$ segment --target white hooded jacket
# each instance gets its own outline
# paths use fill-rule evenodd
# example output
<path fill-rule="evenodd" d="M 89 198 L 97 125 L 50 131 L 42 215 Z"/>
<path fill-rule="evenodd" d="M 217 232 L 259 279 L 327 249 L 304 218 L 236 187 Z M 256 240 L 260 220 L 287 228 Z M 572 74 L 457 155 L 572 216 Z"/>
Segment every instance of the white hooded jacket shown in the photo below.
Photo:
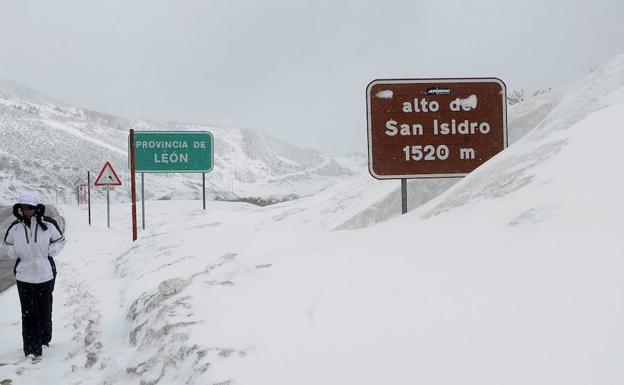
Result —
<path fill-rule="evenodd" d="M 5 234 L 4 243 L 9 246 L 8 256 L 21 259 L 16 269 L 16 280 L 29 283 L 41 283 L 49 281 L 53 279 L 53 271 L 48 256 L 54 257 L 58 255 L 64 247 L 65 239 L 60 231 L 53 222 L 48 221 L 44 218 L 40 220 L 47 226 L 47 230 L 43 230 L 34 216 L 32 217 L 29 227 L 23 220 L 14 222 L 9 228 Z"/>

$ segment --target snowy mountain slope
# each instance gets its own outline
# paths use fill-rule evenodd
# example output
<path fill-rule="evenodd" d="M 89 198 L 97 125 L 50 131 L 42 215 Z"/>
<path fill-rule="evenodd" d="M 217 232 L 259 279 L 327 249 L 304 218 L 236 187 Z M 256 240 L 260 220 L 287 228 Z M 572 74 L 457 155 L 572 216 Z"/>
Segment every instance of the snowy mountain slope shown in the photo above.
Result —
<path fill-rule="evenodd" d="M 56 296 L 55 325 L 62 325 L 43 361 L 35 366 L 17 361 L 0 367 L 0 378 L 28 384 L 46 379 L 50 384 L 304 384 L 502 384 L 618 384 L 624 380 L 623 358 L 624 285 L 620 276 L 624 265 L 624 244 L 621 237 L 624 185 L 610 170 L 618 163 L 624 113 L 624 94 L 617 89 L 594 101 L 604 106 L 564 129 L 553 119 L 553 130 L 531 133 L 419 210 L 383 223 L 357 230 L 329 232 L 354 206 L 374 204 L 378 197 L 365 195 L 360 202 L 352 203 L 346 191 L 367 189 L 364 180 L 345 181 L 315 196 L 264 208 L 238 203 L 210 202 L 208 211 L 198 210 L 200 202 L 148 202 L 148 228 L 133 246 L 129 241 L 128 204 L 113 206 L 113 230 L 105 229 L 104 207 L 96 206 L 94 228 L 87 228 L 84 210 L 65 205 L 71 240 L 60 263 L 61 278 Z M 0 296 L 0 307 L 7 315 L 0 330 L 0 361 L 7 362 L 19 355 L 19 321 L 14 290 Z M 600 149 L 587 156 L 587 148 Z"/>
<path fill-rule="evenodd" d="M 138 130 L 207 130 L 213 133 L 215 140 L 215 164 L 213 172 L 207 175 L 207 187 L 210 195 L 228 199 L 238 196 L 253 196 L 308 195 L 326 187 L 336 180 L 353 174 L 353 171 L 312 150 L 301 149 L 246 129 L 211 127 L 201 125 L 128 119 L 85 110 L 70 106 L 12 82 L 0 81 L 0 131 L 4 139 L 0 144 L 0 183 L 3 187 L 0 200 L 8 204 L 14 197 L 14 191 L 29 186 L 43 194 L 47 200 L 57 199 L 55 190 L 61 191 L 61 200 L 66 202 L 74 200 L 74 187 L 79 181 L 85 183 L 87 169 L 97 174 L 106 160 L 110 161 L 119 173 L 127 176 L 127 135 L 130 128 Z M 146 196 L 153 199 L 165 198 L 184 199 L 201 197 L 201 175 L 157 175 L 151 174 L 146 177 Z M 115 191 L 114 200 L 127 201 L 128 192 L 124 187 Z"/>
<path fill-rule="evenodd" d="M 590 113 L 598 110 L 621 98 L 624 86 L 624 54 L 615 57 L 605 64 L 571 85 L 529 98 L 525 101 L 508 108 L 508 123 L 509 139 L 512 151 L 513 145 L 523 137 L 543 136 L 553 131 L 566 128 L 583 119 Z M 373 206 L 364 209 L 337 227 L 341 229 L 359 228 L 374 223 L 378 223 L 400 215 L 401 206 L 400 181 L 381 181 L 381 183 L 394 185 L 391 191 Z M 419 207 L 459 181 L 456 179 L 442 179 L 438 180 L 408 180 L 408 206 L 409 210 Z M 511 160 L 507 166 L 512 166 L 523 159 Z M 545 149 L 543 155 L 547 155 L 550 150 Z"/>
<path fill-rule="evenodd" d="M 611 96 L 608 95 L 619 93 L 624 85 L 624 53 L 613 58 L 604 65 L 592 71 L 588 75 L 568 86 L 560 88 L 544 94 L 537 95 L 511 107 L 510 112 L 510 127 L 513 122 L 513 128 L 510 132 L 510 142 L 514 142 L 533 129 L 533 135 L 544 135 L 554 130 L 566 128 L 584 118 L 590 113 L 609 105 Z"/>
<path fill-rule="evenodd" d="M 538 143 L 537 147 L 529 150 L 521 146 L 512 146 L 506 150 L 506 156 L 498 162 L 487 164 L 473 173 L 468 181 L 449 192 L 449 198 L 430 203 L 425 215 L 435 215 L 450 208 L 466 204 L 474 199 L 481 199 L 485 196 L 496 197 L 513 191 L 531 182 L 535 176 L 531 171 L 534 166 L 543 162 L 568 146 L 568 139 L 563 136 L 557 136 L 557 131 L 566 129 L 588 117 L 591 113 L 598 111 L 614 104 L 618 105 L 624 101 L 624 54 L 616 57 L 584 78 L 546 98 L 541 98 L 537 101 L 529 100 L 537 110 L 546 112 L 533 130 L 528 132 L 519 142 L 533 142 Z M 579 152 L 580 161 L 589 163 L 592 158 L 603 158 L 607 155 L 613 155 L 616 149 L 607 150 L 605 141 L 618 140 L 618 135 L 608 135 L 604 132 L 622 125 L 616 119 L 585 126 L 595 138 L 593 144 L 589 142 L 584 150 Z M 517 106 L 523 108 L 522 113 L 516 118 L 521 126 L 530 114 L 521 103 Z M 609 169 L 620 162 L 615 158 L 602 165 L 600 169 Z M 491 173 L 508 176 L 507 178 L 491 179 Z M 555 107 L 549 108 L 542 108 L 546 105 Z"/>

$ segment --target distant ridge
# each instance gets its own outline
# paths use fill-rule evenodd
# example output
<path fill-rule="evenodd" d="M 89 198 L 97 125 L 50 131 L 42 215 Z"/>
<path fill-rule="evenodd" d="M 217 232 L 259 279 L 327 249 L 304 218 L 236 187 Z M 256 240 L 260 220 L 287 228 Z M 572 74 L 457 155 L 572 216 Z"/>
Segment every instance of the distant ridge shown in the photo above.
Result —
<path fill-rule="evenodd" d="M 86 182 L 87 171 L 96 172 L 109 160 L 127 182 L 127 137 L 130 127 L 139 130 L 207 130 L 213 133 L 215 140 L 215 168 L 207 177 L 207 190 L 210 198 L 234 199 L 238 197 L 280 198 L 286 196 L 303 196 L 313 194 L 329 186 L 339 179 L 357 172 L 337 160 L 308 149 L 303 149 L 248 129 L 213 127 L 204 125 L 173 122 L 162 122 L 125 118 L 71 106 L 13 81 L 0 80 L 0 134 L 4 138 L 0 143 L 0 203 L 10 203 L 21 189 L 32 189 L 40 192 L 46 200 L 73 201 L 75 184 Z M 146 178 L 146 195 L 148 199 L 201 199 L 201 176 L 192 174 L 163 175 L 149 174 Z M 113 194 L 117 201 L 128 201 L 128 190 L 119 187 Z"/>

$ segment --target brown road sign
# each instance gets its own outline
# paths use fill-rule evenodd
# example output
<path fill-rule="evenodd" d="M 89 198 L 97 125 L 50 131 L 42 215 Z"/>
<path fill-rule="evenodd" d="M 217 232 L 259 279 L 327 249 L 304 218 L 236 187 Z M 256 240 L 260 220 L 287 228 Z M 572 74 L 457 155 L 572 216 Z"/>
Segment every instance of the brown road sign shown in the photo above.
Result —
<path fill-rule="evenodd" d="M 379 179 L 457 177 L 466 175 L 507 147 L 506 90 L 505 84 L 498 78 L 474 78 L 450 79 L 407 79 L 375 80 L 367 86 L 367 105 L 369 170 L 372 176 Z"/>

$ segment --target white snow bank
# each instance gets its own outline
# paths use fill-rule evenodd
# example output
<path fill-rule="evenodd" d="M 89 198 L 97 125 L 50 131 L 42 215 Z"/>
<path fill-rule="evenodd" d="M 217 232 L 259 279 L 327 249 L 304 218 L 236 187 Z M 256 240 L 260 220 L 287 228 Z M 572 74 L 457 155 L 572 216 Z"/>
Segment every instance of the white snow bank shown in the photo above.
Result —
<path fill-rule="evenodd" d="M 286 205 L 263 209 L 248 205 L 212 202 L 204 212 L 199 202 L 147 202 L 148 229 L 133 246 L 129 245 L 128 205 L 114 205 L 113 230 L 105 230 L 102 206 L 94 210 L 94 228 L 88 230 L 84 211 L 66 207 L 72 242 L 63 258 L 56 298 L 55 342 L 43 362 L 35 368 L 22 364 L 0 366 L 0 376 L 35 382 L 43 371 L 50 369 L 49 383 L 257 384 L 380 383 L 413 384 L 553 384 L 619 383 L 624 379 L 623 358 L 624 284 L 621 279 L 624 251 L 620 228 L 624 183 L 610 176 L 623 135 L 616 123 L 624 117 L 624 103 L 594 113 L 572 127 L 517 146 L 422 209 L 386 223 L 355 231 L 327 232 L 341 214 L 314 210 L 318 197 L 298 201 L 301 211 L 285 213 Z M 14 291 L 0 297 L 0 307 L 12 315 L 0 332 L 0 359 L 10 359 L 20 352 Z M 602 150 L 585 157 L 584 148 L 600 145 Z"/>

